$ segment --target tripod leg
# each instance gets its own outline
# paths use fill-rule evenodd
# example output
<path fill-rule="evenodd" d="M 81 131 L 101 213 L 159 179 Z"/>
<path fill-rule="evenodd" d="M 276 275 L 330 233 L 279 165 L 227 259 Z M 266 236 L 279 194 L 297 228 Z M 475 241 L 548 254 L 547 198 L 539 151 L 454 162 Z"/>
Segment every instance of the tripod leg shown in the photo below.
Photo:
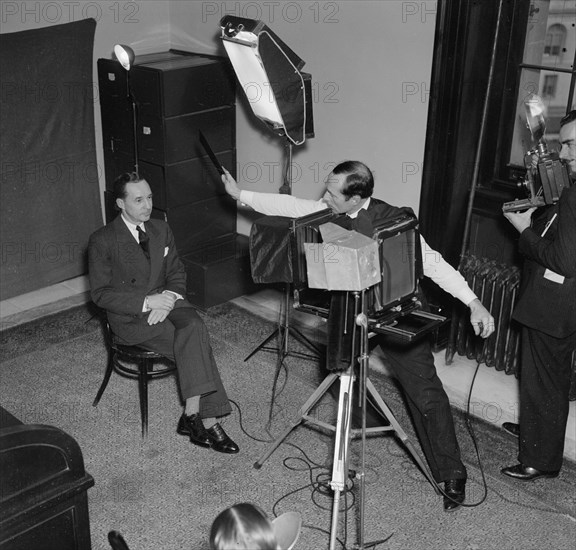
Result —
<path fill-rule="evenodd" d="M 335 443 L 332 479 L 330 483 L 334 491 L 344 489 L 347 475 L 348 459 L 348 449 L 350 438 L 351 415 L 352 405 L 352 393 L 354 378 L 350 370 L 340 376 L 340 386 Z"/>
<path fill-rule="evenodd" d="M 248 361 L 249 359 L 259 351 L 265 347 L 274 337 L 279 334 L 280 330 L 277 328 L 260 344 L 244 359 L 244 362 Z"/>
<path fill-rule="evenodd" d="M 339 511 L 340 491 L 336 490 L 334 495 L 331 526 L 329 550 L 334 550 L 336 541 L 338 524 Z"/>
<path fill-rule="evenodd" d="M 279 354 L 277 359 L 275 371 L 272 388 L 270 404 L 269 411 L 268 422 L 270 423 L 272 422 L 273 412 L 276 394 L 277 384 L 281 369 L 284 363 L 284 359 L 283 354 Z"/>
<path fill-rule="evenodd" d="M 308 338 L 304 334 L 298 330 L 290 327 L 290 332 L 295 339 L 312 351 L 317 355 L 315 356 L 320 356 L 321 352 L 319 348 Z M 305 354 L 300 354 L 303 355 Z"/>
<path fill-rule="evenodd" d="M 369 393 L 382 414 L 387 418 L 391 426 L 403 443 L 419 466 L 438 494 L 439 492 L 436 481 L 434 479 L 427 465 L 421 457 L 417 450 L 409 439 L 407 435 L 398 423 L 396 419 L 391 411 L 380 396 L 368 377 L 366 384 L 367 392 Z"/>
<path fill-rule="evenodd" d="M 335 543 L 338 526 L 339 508 L 339 500 L 341 492 L 345 490 L 348 471 L 348 450 L 351 437 L 350 426 L 351 428 L 351 416 L 354 378 L 352 366 L 346 372 L 340 376 L 340 387 L 336 433 L 333 462 L 333 467 L 332 478 L 330 485 L 334 492 L 334 500 L 331 531 L 330 550 L 335 549 Z"/>
<path fill-rule="evenodd" d="M 268 458 L 291 432 L 295 428 L 302 422 L 308 413 L 323 396 L 338 377 L 337 373 L 330 373 L 324 380 L 311 396 L 309 398 L 299 411 L 298 415 L 292 425 L 289 426 L 272 444 L 263 456 L 254 464 L 254 468 L 259 469 Z"/>

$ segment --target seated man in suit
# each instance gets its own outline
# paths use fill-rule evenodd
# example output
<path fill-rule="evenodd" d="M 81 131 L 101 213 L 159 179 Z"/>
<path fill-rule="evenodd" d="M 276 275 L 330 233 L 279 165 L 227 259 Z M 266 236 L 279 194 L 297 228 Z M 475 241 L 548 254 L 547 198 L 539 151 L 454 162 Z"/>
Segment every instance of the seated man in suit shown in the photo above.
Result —
<path fill-rule="evenodd" d="M 225 453 L 236 453 L 240 450 L 215 419 L 230 413 L 231 408 L 214 359 L 206 327 L 192 305 L 183 298 L 186 291 L 186 274 L 175 247 L 173 234 L 166 222 L 150 218 L 152 210 L 152 193 L 148 183 L 135 173 L 127 173 L 118 177 L 114 183 L 114 194 L 116 205 L 121 212 L 113 221 L 92 234 L 89 241 L 89 276 L 92 299 L 96 305 L 106 310 L 112 330 L 121 343 L 138 346 L 161 354 L 176 363 L 182 397 L 185 402 L 185 409 L 178 423 L 177 432 L 190 438 L 191 443 Z"/>
<path fill-rule="evenodd" d="M 465 500 L 466 469 L 461 459 L 449 402 L 441 381 L 437 375 L 429 342 L 424 340 L 408 345 L 400 345 L 380 336 L 379 342 L 385 355 L 385 361 L 393 370 L 403 388 L 422 447 L 435 480 L 445 485 L 443 506 L 446 511 L 457 510 Z M 373 197 L 374 180 L 370 168 L 358 161 L 346 161 L 336 166 L 328 176 L 324 196 L 317 201 L 298 198 L 293 196 L 241 190 L 228 172 L 221 178 L 229 195 L 259 212 L 268 215 L 300 217 L 329 208 L 335 213 L 346 215 L 343 226 L 371 237 L 375 227 L 412 210 L 393 206 Z M 494 330 L 494 319 L 469 287 L 463 277 L 422 239 L 423 263 L 424 273 L 445 290 L 470 307 L 470 320 L 476 334 L 486 339 Z M 350 357 L 343 334 L 336 319 L 340 316 L 336 310 L 339 301 L 333 297 L 329 313 L 327 354 L 347 365 Z"/>

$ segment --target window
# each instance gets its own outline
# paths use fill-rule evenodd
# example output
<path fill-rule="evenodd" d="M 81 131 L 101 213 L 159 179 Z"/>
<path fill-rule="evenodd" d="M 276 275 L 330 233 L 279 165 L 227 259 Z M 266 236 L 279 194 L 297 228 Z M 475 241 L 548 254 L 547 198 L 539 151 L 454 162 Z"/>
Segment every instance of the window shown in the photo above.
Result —
<path fill-rule="evenodd" d="M 522 167 L 525 153 L 536 145 L 526 123 L 525 102 L 534 94 L 541 97 L 545 106 L 544 116 L 546 124 L 545 138 L 551 151 L 558 148 L 559 120 L 569 111 L 576 108 L 575 97 L 575 85 L 576 75 L 574 66 L 576 46 L 576 0 L 532 0 L 526 28 L 526 35 L 522 60 L 519 66 L 519 84 L 516 99 L 516 113 L 509 160 L 509 165 Z"/>
<path fill-rule="evenodd" d="M 545 98 L 554 98 L 556 94 L 556 90 L 558 79 L 558 75 L 548 75 L 550 74 L 544 76 L 544 81 L 542 89 L 542 96 Z"/>
<path fill-rule="evenodd" d="M 544 55 L 551 55 L 556 56 L 561 55 L 565 40 L 566 34 L 566 29 L 564 25 L 556 24 L 552 24 L 548 30 L 546 37 L 544 51 Z"/>
<path fill-rule="evenodd" d="M 561 117 L 575 107 L 576 0 L 438 0 L 437 30 L 433 64 L 427 134 L 419 214 L 422 231 L 431 245 L 441 252 L 455 266 L 466 248 L 476 255 L 512 265 L 520 265 L 516 231 L 502 218 L 502 203 L 524 197 L 524 190 L 519 188 L 525 179 L 524 155 L 536 145 L 527 127 L 525 101 L 538 94 L 545 105 L 543 122 L 537 116 L 530 122 L 542 122 L 540 126 L 532 124 L 533 131 L 544 127 L 549 150 L 554 152 Z"/>

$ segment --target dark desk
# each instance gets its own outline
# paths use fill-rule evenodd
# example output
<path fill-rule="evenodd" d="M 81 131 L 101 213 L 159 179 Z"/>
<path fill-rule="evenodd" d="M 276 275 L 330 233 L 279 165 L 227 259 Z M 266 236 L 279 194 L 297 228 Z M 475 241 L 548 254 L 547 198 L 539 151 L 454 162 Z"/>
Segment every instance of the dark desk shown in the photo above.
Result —
<path fill-rule="evenodd" d="M 33 424 L 25 424 L 0 406 L 0 549 L 5 550 L 87 550 L 91 549 L 87 494 L 87 489 L 94 485 L 94 479 L 85 472 L 82 452 L 74 439 L 63 431 L 52 426 Z"/>

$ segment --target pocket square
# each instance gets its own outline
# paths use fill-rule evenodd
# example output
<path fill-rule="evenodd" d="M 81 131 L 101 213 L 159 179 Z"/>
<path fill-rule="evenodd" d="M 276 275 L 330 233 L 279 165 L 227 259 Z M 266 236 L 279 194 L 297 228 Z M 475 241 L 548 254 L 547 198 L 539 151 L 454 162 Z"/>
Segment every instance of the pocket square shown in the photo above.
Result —
<path fill-rule="evenodd" d="M 166 257 L 168 255 L 169 251 L 169 247 L 165 247 L 164 250 L 164 257 Z"/>

